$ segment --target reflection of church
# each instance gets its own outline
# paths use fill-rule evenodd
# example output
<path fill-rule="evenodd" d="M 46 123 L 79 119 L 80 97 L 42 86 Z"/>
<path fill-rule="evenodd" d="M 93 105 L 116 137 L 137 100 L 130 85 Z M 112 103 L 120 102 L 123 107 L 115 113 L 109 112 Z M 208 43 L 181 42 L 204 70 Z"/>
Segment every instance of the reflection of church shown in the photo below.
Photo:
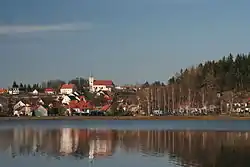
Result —
<path fill-rule="evenodd" d="M 76 151 L 78 146 L 79 141 L 79 137 L 78 130 L 74 130 L 70 128 L 64 128 L 62 129 L 61 130 L 60 147 L 60 152 L 67 155 L 67 154 L 71 154 L 71 153 Z"/>
<path fill-rule="evenodd" d="M 68 156 L 87 157 L 90 159 L 99 158 L 112 155 L 117 146 L 126 152 L 135 151 L 152 156 L 161 155 L 175 155 L 170 157 L 171 160 L 180 162 L 181 163 L 194 162 L 194 161 L 205 167 L 214 164 L 220 164 L 220 167 L 224 167 L 223 162 L 227 159 L 233 160 L 236 162 L 244 160 L 243 165 L 237 165 L 240 166 L 246 166 L 246 165 L 250 159 L 246 157 L 250 155 L 250 132 L 218 132 L 186 131 L 182 131 L 132 130 L 125 130 L 121 131 L 117 130 L 79 129 L 64 128 L 60 129 L 39 129 L 25 128 L 21 129 L 17 128 L 15 129 L 10 129 L 0 130 L 0 152 L 4 151 L 16 156 L 31 154 L 35 153 L 38 154 L 44 153 L 50 156 L 59 156 L 63 155 Z"/>
<path fill-rule="evenodd" d="M 102 130 L 101 135 L 99 133 L 95 133 L 98 131 L 86 130 L 73 130 L 69 128 L 63 128 L 62 130 L 61 128 L 60 147 L 60 153 L 66 154 L 71 154 L 79 149 L 78 147 L 80 146 L 80 142 L 84 142 L 83 145 L 88 145 L 89 149 L 89 156 L 90 158 L 103 156 L 112 155 L 112 143 L 111 136 L 112 134 L 107 131 L 103 131 Z"/>
<path fill-rule="evenodd" d="M 92 137 L 93 138 L 89 140 L 89 157 L 91 158 L 95 157 L 108 156 L 112 155 L 112 132 L 111 132 L 108 130 L 93 130 L 92 132 L 92 136 L 94 136 L 94 138 Z"/>

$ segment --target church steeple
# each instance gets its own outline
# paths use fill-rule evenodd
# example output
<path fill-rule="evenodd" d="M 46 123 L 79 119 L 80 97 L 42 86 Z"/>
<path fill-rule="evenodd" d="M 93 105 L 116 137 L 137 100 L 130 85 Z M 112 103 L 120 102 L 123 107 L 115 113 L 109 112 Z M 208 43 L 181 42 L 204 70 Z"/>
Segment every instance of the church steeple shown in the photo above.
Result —
<path fill-rule="evenodd" d="M 89 85 L 90 91 L 93 91 L 94 82 L 94 78 L 91 72 L 90 71 L 89 81 Z"/>

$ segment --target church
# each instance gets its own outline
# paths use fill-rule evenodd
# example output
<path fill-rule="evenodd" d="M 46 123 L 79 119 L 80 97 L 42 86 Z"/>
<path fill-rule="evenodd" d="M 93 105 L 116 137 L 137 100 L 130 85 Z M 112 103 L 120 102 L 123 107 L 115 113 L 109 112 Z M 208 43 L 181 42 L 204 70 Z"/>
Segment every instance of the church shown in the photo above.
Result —
<path fill-rule="evenodd" d="M 112 80 L 95 80 L 93 76 L 91 75 L 89 78 L 89 83 L 90 91 L 92 92 L 105 91 L 109 91 L 111 92 L 115 85 L 114 84 Z"/>

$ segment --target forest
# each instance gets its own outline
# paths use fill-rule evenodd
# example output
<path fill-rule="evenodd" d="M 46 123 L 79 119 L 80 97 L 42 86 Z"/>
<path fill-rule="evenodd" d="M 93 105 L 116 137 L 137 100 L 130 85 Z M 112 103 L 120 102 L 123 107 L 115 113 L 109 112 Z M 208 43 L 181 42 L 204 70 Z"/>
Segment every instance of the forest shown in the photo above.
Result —
<path fill-rule="evenodd" d="M 168 83 L 171 84 L 179 84 L 183 86 L 186 86 L 192 89 L 198 89 L 202 88 L 211 89 L 215 90 L 219 92 L 230 91 L 241 91 L 250 90 L 250 54 L 246 55 L 247 54 L 238 54 L 234 56 L 230 53 L 229 56 L 225 57 L 217 61 L 208 61 L 203 64 L 202 63 L 195 67 L 195 66 L 188 69 L 182 70 L 170 79 Z"/>
<path fill-rule="evenodd" d="M 199 64 L 190 68 L 182 69 L 168 80 L 168 83 L 164 84 L 165 83 L 155 82 L 150 85 L 147 81 L 143 86 L 144 89 L 139 93 L 143 104 L 144 102 L 144 107 L 148 107 L 152 109 L 159 109 L 176 108 L 182 106 L 187 105 L 195 107 L 200 107 L 211 104 L 218 105 L 222 103 L 228 103 L 234 101 L 245 99 L 249 98 L 250 86 L 250 53 L 248 54 L 238 54 L 236 55 L 230 54 L 216 61 L 208 61 Z M 145 103 L 150 102 L 150 106 Z"/>

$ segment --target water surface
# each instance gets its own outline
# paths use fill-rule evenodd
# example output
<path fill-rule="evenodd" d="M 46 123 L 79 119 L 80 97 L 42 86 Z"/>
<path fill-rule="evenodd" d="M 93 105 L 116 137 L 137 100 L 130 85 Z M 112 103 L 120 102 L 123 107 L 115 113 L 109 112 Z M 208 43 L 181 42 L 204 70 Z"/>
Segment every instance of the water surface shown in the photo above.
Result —
<path fill-rule="evenodd" d="M 139 166 L 150 167 L 154 166 L 161 167 L 188 166 L 215 167 L 250 167 L 250 121 L 137 121 L 112 121 L 108 120 L 102 121 L 72 121 L 35 120 L 33 121 L 21 120 L 19 121 L 4 121 L 0 122 L 0 157 L 4 166 L 12 167 L 21 166 L 52 167 L 85 166 L 106 167 L 115 166 L 124 167 Z"/>

